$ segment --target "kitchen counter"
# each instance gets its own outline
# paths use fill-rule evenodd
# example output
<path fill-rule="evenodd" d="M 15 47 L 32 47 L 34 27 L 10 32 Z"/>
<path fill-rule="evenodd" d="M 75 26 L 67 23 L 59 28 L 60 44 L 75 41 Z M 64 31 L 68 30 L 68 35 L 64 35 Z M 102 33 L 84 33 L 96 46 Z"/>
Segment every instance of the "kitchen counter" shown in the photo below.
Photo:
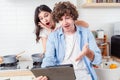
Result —
<path fill-rule="evenodd" d="M 6 71 L 0 71 L 0 77 L 5 77 L 18 76 L 34 76 L 30 70 L 8 70 Z"/>
<path fill-rule="evenodd" d="M 100 65 L 96 68 L 95 69 L 96 72 L 98 77 L 98 80 L 120 80 L 120 75 L 119 77 L 120 73 L 120 59 L 112 56 L 113 57 L 105 56 L 107 57 L 103 57 L 103 61 L 102 61 L 101 65 Z M 110 65 L 112 65 L 113 64 L 117 66 L 115 67 L 111 67 L 110 69 Z"/>
<path fill-rule="evenodd" d="M 115 61 L 119 63 L 120 63 L 120 58 L 119 58 L 112 56 L 103 56 L 103 62 L 104 60 L 107 61 Z"/>
<path fill-rule="evenodd" d="M 33 62 L 31 61 L 19 61 L 17 66 L 18 68 L 19 69 L 9 70 L 0 70 L 0 77 L 3 77 L 8 76 L 6 77 L 11 76 L 33 76 L 32 72 L 30 70 L 33 66 Z"/>
<path fill-rule="evenodd" d="M 32 67 L 33 69 L 33 64 L 32 60 L 28 60 L 30 61 L 19 61 L 18 65 L 16 66 L 20 67 L 20 68 L 13 70 L 0 70 L 0 77 L 5 77 L 3 78 L 9 77 L 19 77 L 17 76 L 21 77 L 19 76 L 23 77 L 26 77 L 31 76 L 31 78 L 35 78 L 34 77 L 34 76 L 30 70 Z M 112 60 L 116 61 L 120 63 L 120 59 L 119 59 L 115 57 L 111 57 L 109 60 L 111 61 Z M 17 79 L 12 79 L 15 80 L 19 80 Z M 20 79 L 23 80 L 27 80 L 25 79 Z M 29 80 L 30 80 L 30 79 L 26 79 Z M 0 80 L 2 80 L 1 78 Z M 3 80 L 4 80 L 5 79 L 3 79 Z M 11 79 L 10 78 L 10 80 L 11 80 Z M 31 80 L 32 80 L 33 79 L 31 79 Z"/>

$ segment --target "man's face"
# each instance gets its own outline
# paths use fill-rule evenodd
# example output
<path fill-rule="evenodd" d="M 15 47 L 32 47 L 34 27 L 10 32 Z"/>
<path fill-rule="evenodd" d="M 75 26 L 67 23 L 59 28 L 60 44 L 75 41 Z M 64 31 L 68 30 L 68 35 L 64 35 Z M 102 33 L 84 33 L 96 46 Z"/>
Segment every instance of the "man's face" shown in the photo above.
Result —
<path fill-rule="evenodd" d="M 74 25 L 74 21 L 72 17 L 70 16 L 65 15 L 63 16 L 62 16 L 60 20 L 59 21 L 59 22 L 62 27 L 64 32 L 70 32 L 74 30 L 75 29 Z"/>

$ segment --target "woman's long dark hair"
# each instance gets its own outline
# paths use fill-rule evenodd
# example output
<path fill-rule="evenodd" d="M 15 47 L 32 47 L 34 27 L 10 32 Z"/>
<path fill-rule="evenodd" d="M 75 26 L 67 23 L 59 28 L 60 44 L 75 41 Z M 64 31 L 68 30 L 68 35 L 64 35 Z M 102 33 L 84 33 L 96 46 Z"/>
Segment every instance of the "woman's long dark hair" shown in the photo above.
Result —
<path fill-rule="evenodd" d="M 45 11 L 51 13 L 53 11 L 46 5 L 42 5 L 38 6 L 35 10 L 34 20 L 36 28 L 35 29 L 36 38 L 36 42 L 39 42 L 40 36 L 39 38 L 40 30 L 43 29 L 39 24 L 38 26 L 38 22 L 40 22 L 38 15 L 41 11 Z"/>

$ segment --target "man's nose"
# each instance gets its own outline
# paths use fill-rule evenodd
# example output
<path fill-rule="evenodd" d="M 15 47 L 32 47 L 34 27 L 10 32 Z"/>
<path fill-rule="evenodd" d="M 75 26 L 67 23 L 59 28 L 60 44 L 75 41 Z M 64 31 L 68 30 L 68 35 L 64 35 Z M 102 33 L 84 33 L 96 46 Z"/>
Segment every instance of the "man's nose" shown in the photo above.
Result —
<path fill-rule="evenodd" d="M 63 24 L 66 24 L 67 23 L 66 19 L 63 19 Z"/>

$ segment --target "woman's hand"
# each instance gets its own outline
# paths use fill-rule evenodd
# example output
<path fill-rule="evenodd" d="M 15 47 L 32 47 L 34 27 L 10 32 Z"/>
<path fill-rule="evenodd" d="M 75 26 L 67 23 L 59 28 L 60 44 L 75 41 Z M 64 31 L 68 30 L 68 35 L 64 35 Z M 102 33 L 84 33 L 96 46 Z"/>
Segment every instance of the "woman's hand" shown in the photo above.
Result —
<path fill-rule="evenodd" d="M 38 22 L 38 25 L 47 30 L 49 34 L 50 33 L 52 32 L 52 29 L 51 29 L 47 27 L 45 26 L 47 25 L 42 24 L 44 23 Z"/>
<path fill-rule="evenodd" d="M 38 21 L 38 25 L 42 27 L 43 28 L 48 29 L 43 23 L 39 22 Z"/>
<path fill-rule="evenodd" d="M 34 80 L 47 80 L 49 79 L 45 76 L 41 76 L 39 77 L 38 77 Z"/>

